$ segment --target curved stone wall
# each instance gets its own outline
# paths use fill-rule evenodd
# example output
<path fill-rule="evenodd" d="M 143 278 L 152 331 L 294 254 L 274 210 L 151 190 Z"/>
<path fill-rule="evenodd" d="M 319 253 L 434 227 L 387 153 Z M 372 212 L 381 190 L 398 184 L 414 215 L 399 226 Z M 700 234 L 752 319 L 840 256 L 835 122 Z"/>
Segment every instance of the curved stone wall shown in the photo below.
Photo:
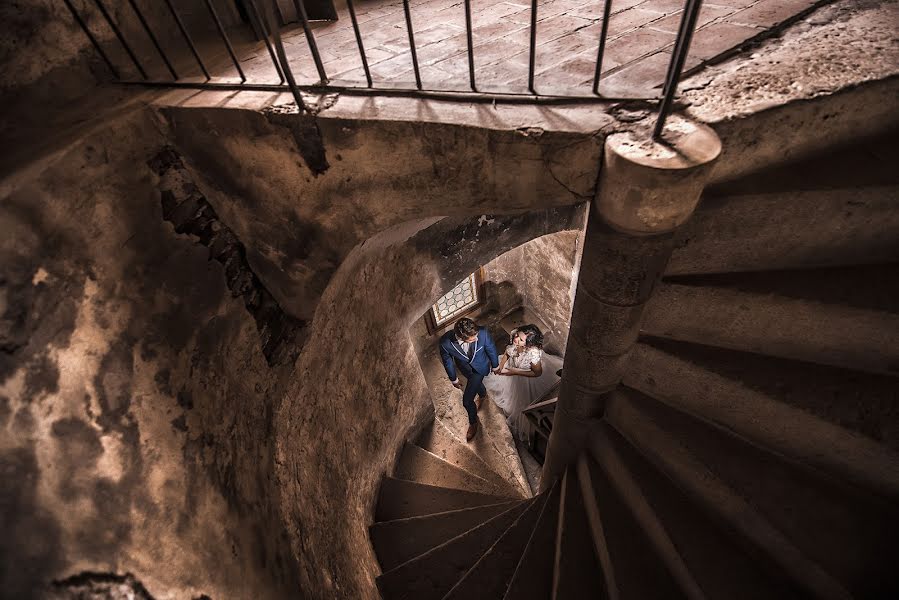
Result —
<path fill-rule="evenodd" d="M 154 597 L 374 598 L 376 565 L 366 534 L 379 478 L 392 463 L 402 440 L 431 415 L 429 397 L 407 331 L 440 290 L 495 256 L 544 233 L 582 228 L 584 208 L 572 205 L 486 219 L 468 203 L 469 217 L 432 218 L 393 225 L 418 211 L 419 197 L 406 196 L 407 207 L 360 227 L 365 236 L 341 247 L 305 328 L 306 346 L 265 354 L 266 320 L 251 308 L 261 292 L 246 283 L 266 287 L 272 279 L 256 272 L 249 248 L 265 243 L 284 250 L 287 265 L 294 249 L 276 234 L 289 229 L 247 227 L 266 198 L 253 192 L 237 199 L 194 163 L 187 169 L 162 168 L 160 155 L 177 137 L 152 109 L 140 109 L 115 120 L 3 184 L 10 192 L 0 200 L 0 302 L 0 449 L 3 555 L 7 563 L 0 589 L 13 596 L 114 585 L 141 587 Z M 296 159 L 295 139 L 288 128 L 274 128 L 269 139 L 275 157 L 278 133 L 289 137 L 285 161 Z M 348 216 L 360 205 L 333 203 L 316 224 Z M 255 131 L 236 128 L 240 138 L 253 139 Z M 435 192 L 427 211 L 438 212 Z M 255 122 L 235 116 L 234 124 Z"/>

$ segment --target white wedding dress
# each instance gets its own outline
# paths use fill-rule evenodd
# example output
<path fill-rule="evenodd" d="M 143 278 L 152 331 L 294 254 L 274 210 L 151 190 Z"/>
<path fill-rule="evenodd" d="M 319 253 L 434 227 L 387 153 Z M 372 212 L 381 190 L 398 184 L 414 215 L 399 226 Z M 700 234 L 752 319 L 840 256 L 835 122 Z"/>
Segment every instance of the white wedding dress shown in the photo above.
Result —
<path fill-rule="evenodd" d="M 505 353 L 508 358 L 504 367 L 504 371 L 511 369 L 531 370 L 531 365 L 542 361 L 542 374 L 537 377 L 532 377 L 513 375 L 508 376 L 492 374 L 483 380 L 492 401 L 505 413 L 512 434 L 526 442 L 531 427 L 522 411 L 532 403 L 536 402 L 560 380 L 556 373 L 562 366 L 562 359 L 544 352 L 537 348 L 518 348 L 509 344 Z"/>

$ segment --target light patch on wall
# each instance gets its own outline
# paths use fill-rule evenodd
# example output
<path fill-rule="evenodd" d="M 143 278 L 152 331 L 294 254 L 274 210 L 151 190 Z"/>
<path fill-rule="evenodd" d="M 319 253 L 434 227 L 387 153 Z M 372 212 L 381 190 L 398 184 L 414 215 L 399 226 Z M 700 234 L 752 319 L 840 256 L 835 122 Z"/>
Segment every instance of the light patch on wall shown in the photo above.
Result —
<path fill-rule="evenodd" d="M 100 441 L 103 447 L 103 452 L 100 456 L 97 462 L 97 470 L 98 474 L 111 480 L 116 483 L 120 481 L 124 471 L 124 466 L 122 463 L 122 458 L 125 453 L 124 446 L 121 440 L 120 434 L 110 434 L 101 436 Z"/>
<path fill-rule="evenodd" d="M 49 278 L 49 274 L 43 267 L 39 267 L 33 276 L 32 281 L 32 285 L 36 286 L 37 285 L 44 282 Z"/>

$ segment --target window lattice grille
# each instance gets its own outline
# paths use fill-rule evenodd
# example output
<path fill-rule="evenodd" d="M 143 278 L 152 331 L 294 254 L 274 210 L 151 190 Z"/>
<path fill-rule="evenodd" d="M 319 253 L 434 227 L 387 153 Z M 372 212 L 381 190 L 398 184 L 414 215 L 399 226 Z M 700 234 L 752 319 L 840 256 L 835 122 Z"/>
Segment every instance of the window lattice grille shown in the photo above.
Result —
<path fill-rule="evenodd" d="M 436 325 L 440 326 L 478 303 L 478 294 L 474 272 L 437 301 L 432 308 Z"/>

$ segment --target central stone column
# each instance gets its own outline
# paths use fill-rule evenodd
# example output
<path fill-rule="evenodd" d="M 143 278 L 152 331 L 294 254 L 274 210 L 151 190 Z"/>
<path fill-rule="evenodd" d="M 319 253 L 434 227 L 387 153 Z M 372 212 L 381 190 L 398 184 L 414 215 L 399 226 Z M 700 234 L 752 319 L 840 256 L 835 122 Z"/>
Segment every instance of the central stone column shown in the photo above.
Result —
<path fill-rule="evenodd" d="M 592 423 L 603 415 L 607 395 L 619 385 L 628 353 L 638 338 L 643 310 L 663 274 L 673 248 L 675 231 L 692 215 L 722 145 L 714 131 L 703 125 L 679 120 L 668 125 L 665 142 L 659 143 L 626 132 L 607 137 L 598 189 L 588 222 L 567 347 L 561 388 L 541 481 L 541 491 L 549 488 L 586 446 L 586 436 Z"/>

